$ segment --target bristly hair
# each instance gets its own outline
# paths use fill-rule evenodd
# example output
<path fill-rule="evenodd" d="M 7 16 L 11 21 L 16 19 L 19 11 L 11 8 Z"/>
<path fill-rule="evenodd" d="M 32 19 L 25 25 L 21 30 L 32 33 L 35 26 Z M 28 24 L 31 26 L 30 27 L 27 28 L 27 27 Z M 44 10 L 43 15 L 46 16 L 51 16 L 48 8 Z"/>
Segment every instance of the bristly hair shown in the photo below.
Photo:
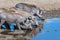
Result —
<path fill-rule="evenodd" d="M 35 5 L 32 5 L 32 4 L 27 4 L 27 3 L 18 3 L 18 4 L 23 4 L 29 6 L 30 7 L 38 8 Z M 16 4 L 17 5 L 17 4 Z M 16 7 L 17 7 L 17 6 Z"/>

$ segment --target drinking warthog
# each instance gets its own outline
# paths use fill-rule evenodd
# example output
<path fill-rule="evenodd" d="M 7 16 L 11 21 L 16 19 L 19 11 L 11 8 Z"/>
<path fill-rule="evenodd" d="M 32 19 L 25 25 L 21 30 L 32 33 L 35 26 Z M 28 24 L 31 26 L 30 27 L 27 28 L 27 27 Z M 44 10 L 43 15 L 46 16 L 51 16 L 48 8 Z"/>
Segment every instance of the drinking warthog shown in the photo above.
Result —
<path fill-rule="evenodd" d="M 0 16 L 1 20 L 3 19 L 4 20 L 3 23 L 1 22 L 3 24 L 6 20 L 9 24 L 14 23 L 19 27 L 17 28 L 21 29 L 20 26 L 21 26 L 20 23 L 23 22 L 24 22 L 24 20 L 30 16 L 32 16 L 32 13 L 29 13 L 21 10 L 17 13 L 8 11 L 6 9 L 2 8 L 0 10 Z M 32 27 L 27 27 L 25 24 L 25 28 L 30 28 Z M 24 28 L 23 25 L 22 28 Z"/>
<path fill-rule="evenodd" d="M 31 20 L 29 20 L 28 19 L 26 20 L 26 23 L 24 23 L 25 24 L 25 27 L 22 26 L 22 28 L 33 28 L 31 27 L 31 23 L 35 24 L 34 23 L 37 23 L 37 22 L 35 22 L 35 20 L 37 17 L 41 19 L 43 19 L 41 14 L 42 14 L 42 11 L 34 5 L 26 4 L 26 3 L 18 3 L 18 4 L 17 3 L 15 7 L 12 7 L 9 11 L 3 8 L 0 9 L 0 13 L 1 14 L 0 17 L 3 22 L 1 22 L 1 26 L 4 23 L 4 21 L 7 21 L 9 24 L 14 23 L 18 26 L 19 29 L 22 29 L 20 28 L 21 25 L 20 24 L 21 22 L 24 22 L 24 20 L 30 16 L 33 18 Z M 30 23 L 29 24 L 27 23 L 28 21 L 31 21 L 31 23 Z M 35 19 L 33 17 L 35 17 Z M 34 21 L 32 21 L 34 19 Z M 30 26 L 30 27 L 27 27 Z M 27 20 L 28 20 L 28 21 Z"/>
<path fill-rule="evenodd" d="M 25 23 L 24 21 L 20 23 L 20 26 L 25 29 L 25 28 L 28 29 L 26 28 L 31 28 L 32 30 L 32 25 L 38 25 L 38 22 L 34 21 L 38 18 L 41 19 L 41 18 L 37 16 L 38 15 L 31 13 L 33 12 L 28 12 L 26 11 L 22 14 L 20 12 L 22 11 L 20 11 L 21 9 L 14 7 L 13 7 L 9 9 L 11 10 L 10 11 L 12 12 L 16 11 L 14 12 L 19 13 L 22 15 L 26 18 L 27 19 Z M 30 20 L 27 18 L 29 17 L 33 18 Z M 24 10 L 23 9 L 23 11 L 24 11 Z"/>
<path fill-rule="evenodd" d="M 31 13 L 35 14 L 42 19 L 43 19 L 42 15 L 42 11 L 37 7 L 35 5 L 24 3 L 19 3 L 15 5 L 15 7 L 23 10 L 29 12 L 33 12 Z"/>
<path fill-rule="evenodd" d="M 13 23 L 17 24 L 17 25 L 19 28 L 20 30 L 20 24 L 19 23 L 23 21 L 24 21 L 25 17 L 22 16 L 22 15 L 14 13 L 12 13 L 3 8 L 1 8 L 0 11 L 0 17 L 1 21 L 0 26 L 0 28 L 2 24 L 6 21 L 10 24 Z M 2 20 L 3 20 L 3 21 L 2 22 Z"/>
<path fill-rule="evenodd" d="M 17 13 L 19 12 L 20 13 L 20 10 L 22 10 L 28 13 L 23 13 L 22 15 L 24 15 L 27 18 L 29 17 L 29 15 L 33 15 L 31 17 L 33 17 L 34 15 L 35 19 L 36 19 L 36 17 L 39 17 L 39 18 L 44 20 L 42 16 L 42 11 L 34 5 L 31 5 L 31 4 L 26 4 L 26 3 L 18 3 L 18 4 L 17 3 L 15 7 L 10 8 L 10 11 L 13 11 L 14 12 L 14 11 Z M 30 20 L 32 24 L 33 23 L 34 24 L 34 22 L 32 20 Z M 26 27 L 25 28 L 28 26 L 26 23 L 23 23 L 26 24 Z M 36 21 L 35 23 L 39 24 Z M 31 14 L 31 13 L 33 13 Z M 26 20 L 28 22 L 28 21 Z M 30 14 L 29 13 L 30 13 Z M 35 20 L 34 21 L 35 21 Z M 30 24 L 31 25 L 31 24 Z M 23 27 L 24 28 L 24 27 Z"/>

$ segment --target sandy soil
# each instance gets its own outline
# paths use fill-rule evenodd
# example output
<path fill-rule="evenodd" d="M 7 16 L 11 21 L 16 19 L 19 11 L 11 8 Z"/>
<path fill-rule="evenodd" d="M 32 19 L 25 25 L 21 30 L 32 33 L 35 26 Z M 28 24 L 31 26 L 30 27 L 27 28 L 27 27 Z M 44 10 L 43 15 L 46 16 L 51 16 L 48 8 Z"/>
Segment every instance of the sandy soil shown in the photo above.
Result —
<path fill-rule="evenodd" d="M 43 10 L 56 10 L 60 9 L 60 0 L 31 0 L 33 1 L 29 0 L 0 0 L 0 8 L 4 7 L 5 8 L 9 8 L 16 5 L 18 3 L 23 3 L 21 2 L 26 3 L 33 4 L 37 6 Z"/>

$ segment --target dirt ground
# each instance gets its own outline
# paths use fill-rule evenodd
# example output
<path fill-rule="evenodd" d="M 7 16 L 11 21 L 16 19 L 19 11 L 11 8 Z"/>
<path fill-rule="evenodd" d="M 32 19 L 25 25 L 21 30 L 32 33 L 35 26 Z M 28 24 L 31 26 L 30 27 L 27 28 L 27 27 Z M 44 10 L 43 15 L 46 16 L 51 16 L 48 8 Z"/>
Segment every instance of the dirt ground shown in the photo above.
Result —
<path fill-rule="evenodd" d="M 40 27 L 35 28 L 31 31 L 32 30 L 16 30 L 13 32 L 12 32 L 9 30 L 0 29 L 0 40 L 30 40 L 30 38 L 31 38 L 35 35 L 41 31 L 42 25 L 38 26 Z"/>
<path fill-rule="evenodd" d="M 58 10 L 51 10 L 43 12 L 43 14 L 42 14 L 45 19 L 50 18 L 56 17 L 60 18 L 60 9 Z"/>

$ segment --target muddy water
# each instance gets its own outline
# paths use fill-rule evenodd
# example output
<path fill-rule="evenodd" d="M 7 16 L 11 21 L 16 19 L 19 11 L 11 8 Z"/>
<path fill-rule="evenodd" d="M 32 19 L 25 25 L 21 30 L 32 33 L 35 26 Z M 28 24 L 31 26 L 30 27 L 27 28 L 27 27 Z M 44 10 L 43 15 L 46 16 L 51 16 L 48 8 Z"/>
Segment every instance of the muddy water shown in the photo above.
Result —
<path fill-rule="evenodd" d="M 60 18 L 52 18 L 50 19 L 46 19 L 44 25 L 43 23 L 43 28 L 41 32 L 31 39 L 34 40 L 60 40 Z"/>

